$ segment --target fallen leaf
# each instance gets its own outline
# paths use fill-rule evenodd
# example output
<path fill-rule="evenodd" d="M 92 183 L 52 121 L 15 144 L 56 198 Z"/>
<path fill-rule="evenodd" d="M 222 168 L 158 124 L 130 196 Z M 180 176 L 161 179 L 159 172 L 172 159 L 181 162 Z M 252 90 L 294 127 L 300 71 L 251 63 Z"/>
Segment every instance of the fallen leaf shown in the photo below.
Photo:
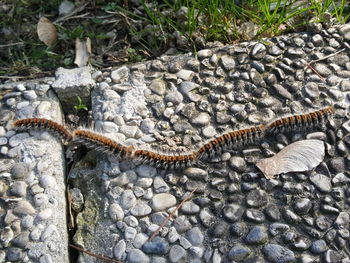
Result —
<path fill-rule="evenodd" d="M 37 32 L 39 39 L 43 42 L 49 47 L 51 47 L 56 43 L 57 39 L 57 32 L 56 28 L 52 22 L 48 19 L 45 17 L 41 17 L 37 25 Z"/>
<path fill-rule="evenodd" d="M 257 162 L 256 165 L 262 172 L 266 178 L 270 179 L 279 174 L 291 172 L 301 172 L 310 170 L 314 168 L 321 163 L 324 157 L 325 153 L 325 149 L 324 142 L 320 140 L 311 139 L 309 140 L 304 140 L 293 143 L 289 145 L 284 148 L 278 153 L 272 157 L 263 159 Z"/>
<path fill-rule="evenodd" d="M 75 47 L 75 53 L 76 51 L 74 63 L 79 67 L 81 67 L 86 66 L 90 58 L 91 52 L 91 42 L 90 38 L 86 38 L 86 40 L 85 41 L 81 40 L 78 38 L 76 38 Z"/>

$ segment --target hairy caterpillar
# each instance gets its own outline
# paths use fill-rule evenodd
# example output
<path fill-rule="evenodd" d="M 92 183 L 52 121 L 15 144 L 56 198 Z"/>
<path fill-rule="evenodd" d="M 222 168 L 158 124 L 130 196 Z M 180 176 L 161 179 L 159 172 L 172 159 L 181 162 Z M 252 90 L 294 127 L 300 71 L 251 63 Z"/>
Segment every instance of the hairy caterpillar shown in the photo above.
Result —
<path fill-rule="evenodd" d="M 254 144 L 264 137 L 266 133 L 274 133 L 302 129 L 324 124 L 334 114 L 334 110 L 331 106 L 317 111 L 305 114 L 291 116 L 279 119 L 267 125 L 261 125 L 226 133 L 206 143 L 197 150 L 189 153 L 182 153 L 178 151 L 167 153 L 166 152 L 140 149 L 135 149 L 134 146 L 125 146 L 107 137 L 90 131 L 78 129 L 71 133 L 62 125 L 50 120 L 39 118 L 31 118 L 14 121 L 14 126 L 21 129 L 27 129 L 34 128 L 45 129 L 52 132 L 59 137 L 65 142 L 85 145 L 86 147 L 102 153 L 107 153 L 118 156 L 120 158 L 128 158 L 143 164 L 147 164 L 164 169 L 176 169 L 191 166 L 197 162 L 220 154 L 225 150 L 250 144 Z"/>
<path fill-rule="evenodd" d="M 125 146 L 116 142 L 113 140 L 104 136 L 89 131 L 83 130 L 75 130 L 73 134 L 73 142 L 82 144 L 89 148 L 99 152 L 105 153 L 109 153 L 114 154 L 121 158 L 133 157 L 134 153 L 134 146 Z"/>
<path fill-rule="evenodd" d="M 56 122 L 47 119 L 41 118 L 25 118 L 27 119 L 16 120 L 13 125 L 19 129 L 27 129 L 34 128 L 43 129 L 47 130 L 51 132 L 55 135 L 61 138 L 63 141 L 68 143 L 72 138 L 72 134 L 62 125 Z"/>
<path fill-rule="evenodd" d="M 291 116 L 279 119 L 267 125 L 267 131 L 270 133 L 274 133 L 287 131 L 298 130 L 313 127 L 324 124 L 335 112 L 333 107 L 330 106 L 323 109 L 309 113 L 305 114 Z"/>
<path fill-rule="evenodd" d="M 219 154 L 225 150 L 231 148 L 255 143 L 263 137 L 265 132 L 265 125 L 259 125 L 261 126 L 252 127 L 240 130 L 230 132 L 222 135 L 210 141 L 202 146 L 198 151 L 198 155 L 200 159 L 205 159 Z"/>
<path fill-rule="evenodd" d="M 184 168 L 193 165 L 197 160 L 197 153 L 196 151 L 188 154 L 181 154 L 175 153 L 171 154 L 163 153 L 158 153 L 150 151 L 144 150 L 136 150 L 134 154 L 134 155 L 141 163 L 146 164 L 152 165 L 156 167 L 161 167 L 165 169 L 173 169 Z"/>

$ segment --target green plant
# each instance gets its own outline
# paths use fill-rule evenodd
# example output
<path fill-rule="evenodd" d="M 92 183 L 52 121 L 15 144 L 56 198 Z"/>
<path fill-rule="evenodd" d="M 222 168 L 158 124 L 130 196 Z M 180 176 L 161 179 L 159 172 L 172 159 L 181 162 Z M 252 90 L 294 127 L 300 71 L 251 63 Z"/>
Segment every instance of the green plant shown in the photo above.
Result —
<path fill-rule="evenodd" d="M 74 108 L 76 111 L 85 110 L 83 111 L 88 111 L 88 107 L 83 103 L 81 98 L 78 96 L 77 95 L 78 104 L 74 106 Z"/>

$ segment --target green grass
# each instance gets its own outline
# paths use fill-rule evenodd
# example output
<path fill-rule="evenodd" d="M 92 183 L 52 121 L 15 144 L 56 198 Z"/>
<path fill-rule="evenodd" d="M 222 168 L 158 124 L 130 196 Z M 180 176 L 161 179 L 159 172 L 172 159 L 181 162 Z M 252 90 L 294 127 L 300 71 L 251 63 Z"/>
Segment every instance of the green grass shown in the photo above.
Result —
<path fill-rule="evenodd" d="M 36 24 L 41 16 L 45 16 L 54 22 L 58 17 L 58 7 L 62 0 L 0 0 L 0 7 L 4 4 L 8 6 L 9 10 L 0 11 L 0 31 L 6 32 L 0 44 L 0 75 L 22 75 L 35 77 L 38 72 L 44 73 L 49 72 L 60 66 L 73 67 L 75 38 L 91 37 L 93 52 L 95 56 L 91 63 L 96 66 L 105 67 L 119 63 L 134 62 L 154 57 L 163 53 L 172 46 L 176 39 L 175 34 L 183 37 L 183 45 L 177 48 L 184 51 L 202 49 L 201 43 L 208 41 L 219 41 L 228 44 L 250 39 L 241 27 L 249 24 L 254 26 L 256 32 L 252 35 L 254 39 L 278 35 L 295 31 L 305 30 L 307 24 L 310 19 L 316 22 L 327 22 L 331 16 L 338 23 L 345 23 L 349 21 L 349 4 L 347 0 L 313 0 L 305 1 L 269 0 L 167 0 L 151 1 L 141 0 L 143 12 L 135 13 L 133 5 L 126 0 L 115 1 L 99 0 L 92 0 L 83 10 L 75 14 L 78 18 L 62 21 L 56 24 L 58 32 L 58 43 L 53 49 L 49 49 L 39 41 L 36 32 Z M 84 13 L 89 13 L 88 17 L 78 17 Z M 120 50 L 124 55 L 126 59 L 120 59 Z M 114 36 L 119 37 L 120 42 Z"/>

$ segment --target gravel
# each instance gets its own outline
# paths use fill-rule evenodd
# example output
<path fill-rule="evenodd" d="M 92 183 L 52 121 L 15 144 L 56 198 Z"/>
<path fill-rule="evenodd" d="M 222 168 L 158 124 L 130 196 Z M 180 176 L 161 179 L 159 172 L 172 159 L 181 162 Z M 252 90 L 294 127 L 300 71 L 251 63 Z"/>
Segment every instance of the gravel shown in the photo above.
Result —
<path fill-rule="evenodd" d="M 0 116 L 0 195 L 6 203 L 0 234 L 3 248 L 0 252 L 0 261 L 68 262 L 66 219 L 65 172 L 63 144 L 49 132 L 38 131 L 18 132 L 11 130 L 11 120 L 30 117 L 43 117 L 62 123 L 61 103 L 65 111 L 75 105 L 78 94 L 91 109 L 90 115 L 94 128 L 85 123 L 88 128 L 109 136 L 120 143 L 147 150 L 157 145 L 156 151 L 172 151 L 183 147 L 185 152 L 196 149 L 209 139 L 230 131 L 270 122 L 278 118 L 314 111 L 331 104 L 336 111 L 334 118 L 325 125 L 320 123 L 306 129 L 284 130 L 277 134 L 268 134 L 260 141 L 227 149 L 185 169 L 167 170 L 91 151 L 74 160 L 75 164 L 68 174 L 76 226 L 74 242 L 89 251 L 129 262 L 252 262 L 348 262 L 347 248 L 350 238 L 348 205 L 349 161 L 349 85 L 347 69 L 350 59 L 347 53 L 332 54 L 349 45 L 348 25 L 338 27 L 264 40 L 211 49 L 198 50 L 196 57 L 190 54 L 172 57 L 165 55 L 156 60 L 93 72 L 89 69 L 58 70 L 56 79 L 28 84 L 5 84 Z M 306 138 L 320 139 L 325 143 L 327 153 L 321 164 L 312 171 L 283 174 L 267 180 L 254 165 L 258 160 L 272 156 L 291 143 Z M 321 83 L 318 75 L 304 65 L 316 59 L 312 66 L 326 81 Z M 148 239 L 173 212 L 174 216 L 164 225 L 153 239 Z M 78 262 L 94 262 L 91 257 L 82 253 L 78 257 Z M 56 100 L 51 88 L 55 89 L 61 101 Z M 193 196 L 176 208 L 194 190 Z"/>

